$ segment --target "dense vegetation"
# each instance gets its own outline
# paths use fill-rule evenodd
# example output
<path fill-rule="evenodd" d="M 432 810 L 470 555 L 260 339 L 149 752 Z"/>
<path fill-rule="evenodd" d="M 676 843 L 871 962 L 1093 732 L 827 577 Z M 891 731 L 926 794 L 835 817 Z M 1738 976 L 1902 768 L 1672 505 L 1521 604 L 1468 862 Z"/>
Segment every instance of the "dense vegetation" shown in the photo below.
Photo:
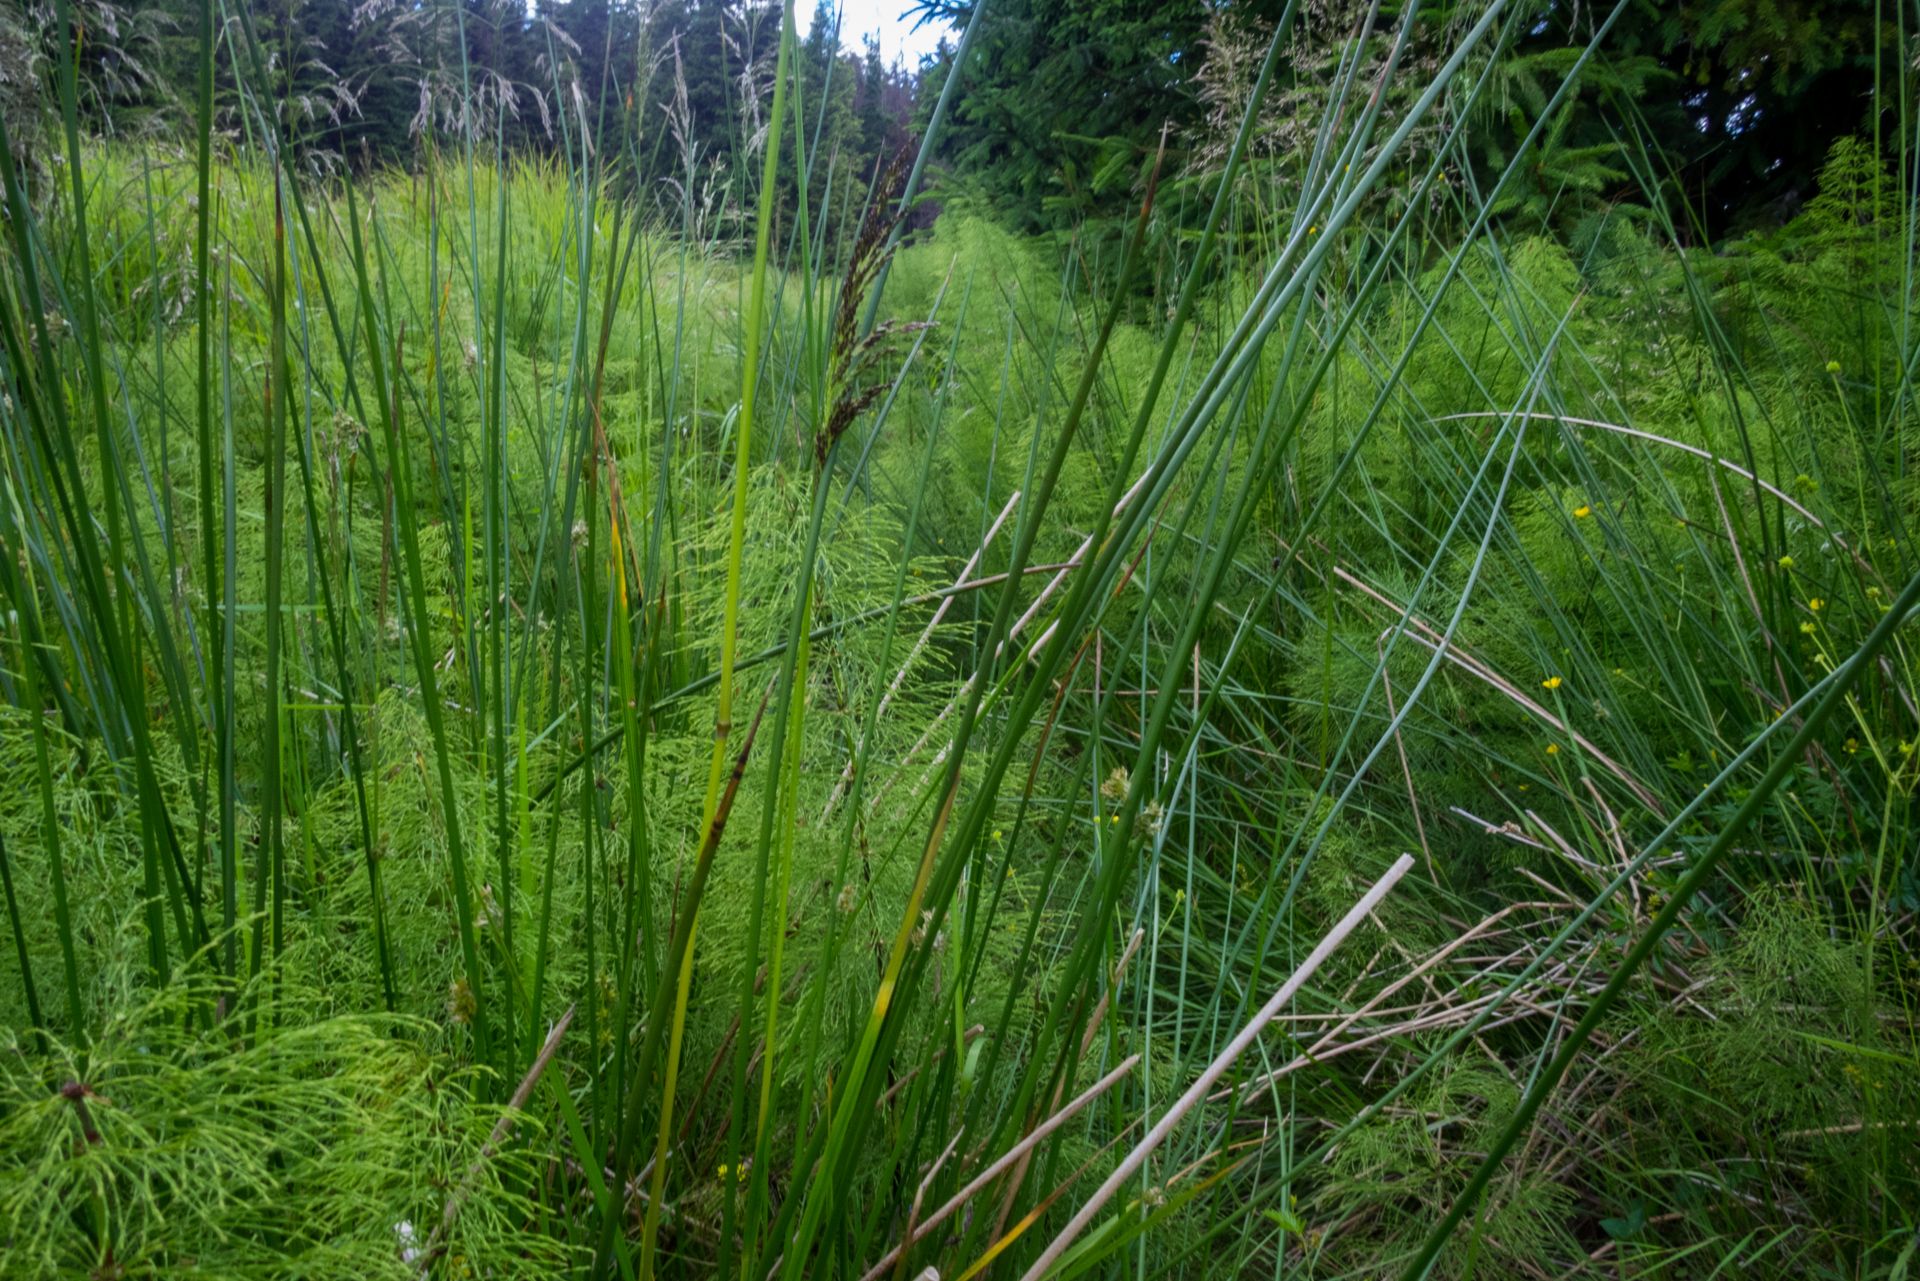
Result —
<path fill-rule="evenodd" d="M 422 5 L 380 0 L 259 0 L 245 9 L 262 62 L 253 69 L 232 10 L 216 7 L 212 95 L 217 136 L 255 143 L 247 94 L 270 99 L 285 144 L 317 172 L 421 164 L 429 130 L 496 140 L 517 151 L 564 157 L 590 138 L 614 147 L 600 162 L 670 221 L 676 185 L 693 182 L 698 206 L 740 239 L 756 198 L 755 137 L 765 123 L 781 12 L 771 0 L 478 0 Z M 846 29 L 828 0 L 817 0 L 793 63 L 816 205 L 831 179 L 864 185 L 928 120 L 957 60 L 964 64 L 943 129 L 927 140 L 945 200 L 962 200 L 1016 230 L 1068 233 L 1092 220 L 1122 218 L 1166 131 L 1174 166 L 1198 176 L 1218 166 L 1205 134 L 1229 133 L 1286 4 L 1281 0 L 1210 6 L 1155 0 L 902 0 L 917 19 L 948 35 L 921 67 L 884 63 L 875 37 Z M 1491 184 L 1585 45 L 1596 49 L 1520 184 L 1536 188 L 1570 222 L 1597 205 L 1671 203 L 1688 244 L 1785 224 L 1813 194 L 1829 148 L 1842 137 L 1896 134 L 1909 62 L 1900 61 L 1904 11 L 1881 0 L 1632 0 L 1614 21 L 1605 6 L 1538 4 L 1528 25 L 1503 34 L 1501 70 L 1450 163 Z M 49 76 L 65 48 L 75 64 L 77 114 L 90 133 L 135 140 L 191 135 L 201 46 L 199 0 L 69 0 L 81 38 L 63 44 L 57 2 L 12 0 L 0 7 L 0 108 L 18 146 L 30 140 Z M 1395 12 L 1347 0 L 1304 6 L 1254 144 L 1298 146 L 1351 37 L 1391 21 Z M 1399 88 L 1411 97 L 1478 6 L 1441 0 L 1424 7 Z M 793 217 L 799 146 L 781 158 L 779 215 Z M 1162 207 L 1197 231 L 1209 205 L 1198 199 Z M 1658 162 L 1638 168 L 1623 161 L 1631 137 L 1655 150 Z"/>
<path fill-rule="evenodd" d="M 0 1276 L 824 1277 L 1825 1275 L 1902 1281 L 1920 1248 L 1920 916 L 1916 499 L 1915 61 L 1905 13 L 1835 5 L 1612 8 L 1190 10 L 1011 0 L 1003 10 L 935 9 L 971 29 L 911 76 L 841 52 L 830 21 L 716 3 L 515 13 L 463 6 L 121 10 L 64 1 L 9 28 L 0 149 L 0 760 L 17 785 L 0 798 Z M 1847 74 L 1860 96 L 1757 135 Z M 368 42 L 362 64 L 317 65 L 329 39 Z"/>

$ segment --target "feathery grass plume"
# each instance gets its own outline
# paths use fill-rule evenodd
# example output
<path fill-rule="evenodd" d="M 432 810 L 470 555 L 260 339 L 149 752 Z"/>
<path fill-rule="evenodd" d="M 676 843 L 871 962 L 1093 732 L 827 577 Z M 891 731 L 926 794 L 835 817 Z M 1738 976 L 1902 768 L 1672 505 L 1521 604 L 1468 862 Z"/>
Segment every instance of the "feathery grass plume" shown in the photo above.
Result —
<path fill-rule="evenodd" d="M 863 336 L 859 332 L 864 303 L 897 248 L 892 233 L 908 211 L 903 207 L 890 213 L 906 178 L 910 150 L 904 146 L 896 152 L 876 182 L 854 241 L 846 252 L 846 263 L 830 330 L 825 399 L 829 406 L 826 418 L 816 432 L 813 444 L 816 461 L 822 465 L 845 431 L 888 389 L 885 380 L 858 386 L 862 378 L 881 359 L 887 338 L 928 328 L 932 322 L 899 322 L 889 318 Z"/>

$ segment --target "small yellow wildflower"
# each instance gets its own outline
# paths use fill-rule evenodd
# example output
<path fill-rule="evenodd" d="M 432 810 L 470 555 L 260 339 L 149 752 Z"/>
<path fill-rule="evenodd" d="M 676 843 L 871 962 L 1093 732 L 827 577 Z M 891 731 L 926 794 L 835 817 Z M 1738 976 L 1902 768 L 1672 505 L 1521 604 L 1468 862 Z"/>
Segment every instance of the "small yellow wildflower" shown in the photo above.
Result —
<path fill-rule="evenodd" d="M 1826 367 L 1826 371 L 1831 374 L 1837 374 L 1841 372 L 1841 366 L 1839 362 L 1835 361 L 1829 361 Z"/>
<path fill-rule="evenodd" d="M 1553 676 L 1543 681 L 1541 686 L 1549 690 L 1554 690 L 1560 687 L 1563 679 L 1557 676 Z"/>
<path fill-rule="evenodd" d="M 1585 518 L 1591 515 L 1591 508 L 1585 504 L 1575 509 L 1574 514 L 1575 518 Z"/>
<path fill-rule="evenodd" d="M 1552 755 L 1557 755 L 1560 749 L 1557 744 L 1549 744 L 1546 749 L 1547 754 Z"/>
<path fill-rule="evenodd" d="M 1881 596 L 1882 593 L 1880 588 L 1876 586 L 1871 586 L 1866 589 L 1866 594 L 1869 598 L 1876 599 Z"/>
<path fill-rule="evenodd" d="M 1789 555 L 1779 557 L 1778 564 L 1780 568 L 1790 570 L 1794 567 L 1794 563 L 1793 558 Z"/>
<path fill-rule="evenodd" d="M 998 840 L 1003 839 L 1003 832 L 999 829 L 995 829 L 993 832 L 993 839 Z"/>
<path fill-rule="evenodd" d="M 1817 611 L 1823 608 L 1825 603 L 1823 598 L 1811 598 L 1808 603 L 1811 610 Z"/>
<path fill-rule="evenodd" d="M 1815 624 L 1810 621 L 1800 623 L 1800 629 L 1803 634 L 1811 635 L 1815 633 L 1817 629 Z"/>
<path fill-rule="evenodd" d="M 1851 737 L 1844 743 L 1844 750 L 1849 754 L 1857 754 L 1858 748 L 1858 744 L 1857 739 Z"/>

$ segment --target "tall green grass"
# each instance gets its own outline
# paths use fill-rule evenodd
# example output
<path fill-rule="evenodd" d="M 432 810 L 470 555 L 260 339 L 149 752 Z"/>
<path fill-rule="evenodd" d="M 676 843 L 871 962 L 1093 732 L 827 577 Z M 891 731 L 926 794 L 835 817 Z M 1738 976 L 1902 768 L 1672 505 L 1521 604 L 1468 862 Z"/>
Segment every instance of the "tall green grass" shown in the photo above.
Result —
<path fill-rule="evenodd" d="M 9 612 L 0 749 L 24 784 L 0 810 L 10 949 L 1 1183 L 9 1273 L 892 1276 L 1634 1272 L 1892 1275 L 1916 1239 L 1912 794 L 1917 721 L 1911 635 L 1912 148 L 1844 143 L 1802 218 L 1714 255 L 1682 248 L 1683 200 L 1610 211 L 1577 254 L 1503 217 L 1538 150 L 1488 176 L 1452 148 L 1497 111 L 1501 49 L 1535 17 L 1497 2 L 1447 27 L 1285 10 L 1205 168 L 1143 157 L 1134 216 L 1055 246 L 1014 241 L 955 205 L 916 243 L 896 223 L 926 155 L 775 219 L 782 151 L 823 172 L 807 104 L 775 66 L 751 245 L 702 235 L 691 154 L 676 225 L 621 185 L 636 139 L 569 135 L 556 157 L 511 157 L 486 130 L 424 136 L 417 171 L 320 180 L 279 142 L 267 59 L 207 5 L 195 145 L 158 159 L 83 140 L 63 68 L 58 183 L 28 175 L 0 138 L 7 215 L 0 583 Z M 250 76 L 241 140 L 212 131 L 214 41 Z M 1298 149 L 1267 146 L 1268 97 L 1283 88 L 1316 130 Z M 1620 156 L 1648 193 L 1670 191 L 1624 118 Z M 1404 853 L 1417 870 L 1335 930 Z M 1529 134 L 1546 150 L 1581 60 Z"/>

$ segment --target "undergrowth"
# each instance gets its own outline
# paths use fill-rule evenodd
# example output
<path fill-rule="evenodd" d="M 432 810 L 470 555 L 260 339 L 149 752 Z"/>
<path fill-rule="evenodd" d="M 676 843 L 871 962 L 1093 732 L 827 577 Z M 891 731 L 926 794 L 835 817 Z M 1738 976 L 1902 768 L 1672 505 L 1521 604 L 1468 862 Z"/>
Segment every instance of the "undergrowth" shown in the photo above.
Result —
<path fill-rule="evenodd" d="M 1680 201 L 1614 214 L 1582 196 L 1577 238 L 1466 180 L 1449 126 L 1479 117 L 1518 15 L 1492 7 L 1400 46 L 1399 28 L 1296 44 L 1283 20 L 1266 67 L 1310 46 L 1312 112 L 1273 135 L 1257 61 L 1176 198 L 1217 203 L 1200 240 L 1155 217 L 1149 170 L 1136 223 L 1085 227 L 1061 253 L 954 210 L 898 249 L 890 210 L 840 195 L 733 246 L 634 212 L 612 146 L 523 161 L 472 135 L 428 141 L 419 172 L 317 180 L 279 152 L 270 112 L 222 159 L 71 142 L 55 183 L 6 173 L 0 764 L 9 939 L 0 957 L 0 1271 L 19 1276 L 1074 1275 L 1573 1275 L 1905 1275 L 1916 1241 L 1914 744 L 1911 148 L 1843 142 L 1800 218 L 1711 252 L 1686 246 Z M 765 162 L 808 164 L 805 106 L 774 97 Z M 1545 139 L 1558 98 L 1534 107 L 1505 184 Z M 1656 162 L 1623 143 L 1619 160 L 1659 193 Z"/>

